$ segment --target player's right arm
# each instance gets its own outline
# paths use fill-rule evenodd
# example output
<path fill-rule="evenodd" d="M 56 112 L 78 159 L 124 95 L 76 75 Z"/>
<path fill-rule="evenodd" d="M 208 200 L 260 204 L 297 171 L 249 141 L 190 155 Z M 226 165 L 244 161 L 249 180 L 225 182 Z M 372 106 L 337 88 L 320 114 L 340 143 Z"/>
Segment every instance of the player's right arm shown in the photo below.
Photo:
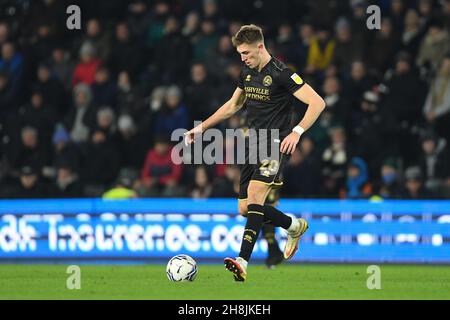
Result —
<path fill-rule="evenodd" d="M 231 98 L 226 102 L 212 115 L 199 125 L 189 131 L 185 133 L 185 142 L 190 145 L 194 140 L 194 135 L 197 134 L 202 133 L 209 128 L 214 126 L 224 120 L 229 118 L 241 109 L 245 102 L 246 98 L 244 90 L 238 87 L 237 87 Z"/>

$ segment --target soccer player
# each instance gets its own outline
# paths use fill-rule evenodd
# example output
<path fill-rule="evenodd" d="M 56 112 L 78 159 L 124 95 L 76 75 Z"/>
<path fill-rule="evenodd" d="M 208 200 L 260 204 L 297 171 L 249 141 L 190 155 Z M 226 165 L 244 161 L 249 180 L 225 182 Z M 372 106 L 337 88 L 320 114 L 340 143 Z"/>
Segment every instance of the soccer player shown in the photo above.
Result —
<path fill-rule="evenodd" d="M 266 147 L 266 151 L 272 149 L 273 144 L 277 145 L 276 153 L 262 159 L 258 155 L 257 164 L 253 164 L 251 160 L 252 155 L 246 152 L 246 165 L 242 166 L 239 197 L 239 213 L 247 216 L 239 257 L 235 259 L 225 258 L 224 262 L 226 269 L 232 272 L 236 281 L 245 281 L 247 277 L 247 265 L 260 231 L 264 222 L 270 222 L 277 227 L 281 227 L 287 231 L 288 238 L 284 250 L 284 259 L 291 259 L 297 251 L 300 238 L 308 228 L 308 224 L 303 218 L 293 219 L 272 206 L 265 204 L 266 198 L 272 188 L 281 185 L 280 173 L 296 147 L 302 134 L 311 127 L 325 108 L 325 102 L 299 75 L 293 72 L 283 63 L 269 54 L 265 46 L 263 33 L 260 27 L 253 25 L 244 25 L 232 38 L 233 43 L 245 64 L 236 88 L 230 100 L 226 102 L 212 115 L 202 123 L 184 134 L 186 143 L 192 143 L 196 135 L 201 133 L 233 115 L 246 103 L 248 127 L 256 132 L 263 129 L 268 130 L 278 130 L 278 139 L 269 134 L 266 139 L 258 137 L 257 144 L 258 149 Z M 293 127 L 291 119 L 293 104 L 293 96 L 308 105 L 306 112 L 299 124 Z"/>

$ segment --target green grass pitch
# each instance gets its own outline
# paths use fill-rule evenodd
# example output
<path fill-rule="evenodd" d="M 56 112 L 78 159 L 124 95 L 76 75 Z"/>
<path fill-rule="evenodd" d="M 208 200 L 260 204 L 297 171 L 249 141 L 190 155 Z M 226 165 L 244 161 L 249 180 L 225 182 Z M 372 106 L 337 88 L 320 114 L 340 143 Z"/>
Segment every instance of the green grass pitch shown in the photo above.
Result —
<path fill-rule="evenodd" d="M 66 273 L 67 265 L 0 265 L 0 299 L 155 299 L 174 300 L 211 299 L 290 300 L 313 299 L 450 299 L 450 266 L 381 265 L 381 290 L 368 290 L 366 284 L 369 276 L 366 265 L 340 265 L 284 264 L 271 271 L 260 265 L 250 265 L 247 283 L 235 283 L 231 273 L 227 272 L 222 265 L 210 265 L 199 263 L 199 272 L 195 281 L 187 283 L 174 283 L 167 279 L 164 265 L 113 266 L 109 265 L 81 265 L 81 289 L 69 290 L 66 286 L 67 278 L 71 275 Z"/>

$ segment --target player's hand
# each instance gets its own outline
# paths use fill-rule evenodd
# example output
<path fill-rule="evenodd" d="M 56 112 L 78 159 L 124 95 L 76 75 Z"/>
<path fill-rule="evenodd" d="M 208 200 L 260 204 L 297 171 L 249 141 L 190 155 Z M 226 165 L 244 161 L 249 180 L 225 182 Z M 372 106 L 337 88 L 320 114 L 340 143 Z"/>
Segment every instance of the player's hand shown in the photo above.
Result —
<path fill-rule="evenodd" d="M 185 145 L 187 146 L 192 143 L 196 141 L 195 140 L 194 138 L 196 134 L 201 134 L 202 132 L 202 127 L 198 126 L 196 127 L 185 133 L 184 132 L 185 138 L 184 137 Z"/>
<path fill-rule="evenodd" d="M 291 132 L 282 142 L 280 146 L 280 150 L 282 153 L 291 154 L 293 153 L 299 141 L 300 137 L 300 135 L 296 132 Z"/>

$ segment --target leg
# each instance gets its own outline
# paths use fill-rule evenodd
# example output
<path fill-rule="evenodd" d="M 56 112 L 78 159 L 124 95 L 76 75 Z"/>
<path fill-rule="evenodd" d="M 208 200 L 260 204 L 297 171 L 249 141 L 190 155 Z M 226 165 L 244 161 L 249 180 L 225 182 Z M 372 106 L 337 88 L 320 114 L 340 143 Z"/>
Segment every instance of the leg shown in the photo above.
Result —
<path fill-rule="evenodd" d="M 241 248 L 239 256 L 236 260 L 227 257 L 224 261 L 226 269 L 233 273 L 236 281 L 245 281 L 247 275 L 246 268 L 255 244 L 264 221 L 264 203 L 268 193 L 270 191 L 270 187 L 262 183 L 251 181 L 248 187 L 248 195 L 247 204 L 248 202 L 247 220 L 241 244 Z M 240 206 L 244 214 L 244 204 L 242 203 Z"/>
<path fill-rule="evenodd" d="M 267 267 L 271 269 L 284 260 L 283 253 L 280 249 L 278 242 L 275 236 L 275 226 L 271 223 L 263 223 L 262 232 L 264 238 L 267 242 L 268 248 L 268 253 L 267 257 L 265 261 Z M 272 188 L 268 195 L 266 199 L 265 206 L 276 206 L 278 202 L 279 198 L 279 194 L 276 189 Z"/>

